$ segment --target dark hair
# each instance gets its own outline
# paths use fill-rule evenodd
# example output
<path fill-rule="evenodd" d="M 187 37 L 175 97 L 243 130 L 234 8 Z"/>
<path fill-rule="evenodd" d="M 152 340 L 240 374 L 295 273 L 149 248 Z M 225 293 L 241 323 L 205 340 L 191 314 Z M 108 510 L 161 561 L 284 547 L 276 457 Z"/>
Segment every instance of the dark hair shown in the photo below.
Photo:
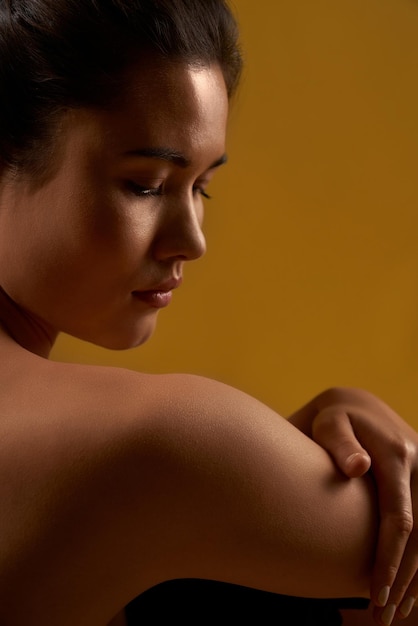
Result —
<path fill-rule="evenodd" d="M 60 112 L 69 108 L 90 107 L 107 107 L 114 103 L 123 88 L 123 80 L 127 70 L 149 54 L 158 55 L 162 58 L 206 66 L 217 62 L 222 68 L 229 96 L 233 95 L 238 83 L 242 65 L 236 21 L 225 0 L 0 0 L 0 162 L 3 166 L 30 169 L 40 165 Z"/>

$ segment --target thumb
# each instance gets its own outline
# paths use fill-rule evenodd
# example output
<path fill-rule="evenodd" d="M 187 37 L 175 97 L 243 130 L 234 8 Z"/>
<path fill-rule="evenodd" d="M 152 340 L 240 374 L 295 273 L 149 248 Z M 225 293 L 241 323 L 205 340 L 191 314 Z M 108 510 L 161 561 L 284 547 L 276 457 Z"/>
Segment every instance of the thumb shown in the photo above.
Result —
<path fill-rule="evenodd" d="M 371 463 L 370 457 L 366 450 L 362 447 L 355 434 L 348 414 L 344 411 L 335 407 L 328 407 L 318 413 L 313 422 L 312 427 L 312 436 L 315 441 L 330 454 L 339 468 L 347 477 L 352 478 L 358 477 L 363 475 L 370 469 Z"/>

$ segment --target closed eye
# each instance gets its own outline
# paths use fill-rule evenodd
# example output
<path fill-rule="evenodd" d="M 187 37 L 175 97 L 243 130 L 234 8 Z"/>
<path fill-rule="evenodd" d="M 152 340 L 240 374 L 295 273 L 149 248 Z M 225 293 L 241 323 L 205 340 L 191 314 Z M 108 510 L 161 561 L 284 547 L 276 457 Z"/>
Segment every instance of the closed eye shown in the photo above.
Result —
<path fill-rule="evenodd" d="M 156 187 L 149 187 L 141 185 L 133 181 L 127 181 L 126 186 L 128 190 L 138 197 L 142 197 L 159 196 L 163 194 L 162 185 Z M 211 199 L 212 197 L 203 188 L 197 187 L 193 187 L 193 194 L 199 194 L 206 199 Z"/>
<path fill-rule="evenodd" d="M 133 181 L 126 181 L 126 188 L 136 196 L 141 197 L 158 196 L 162 194 L 162 184 L 157 187 L 149 187 L 143 186 Z"/>
<path fill-rule="evenodd" d="M 208 194 L 205 190 L 197 187 L 195 187 L 194 190 L 195 193 L 199 193 L 200 195 L 206 199 L 211 199 L 212 197 L 212 196 Z"/>

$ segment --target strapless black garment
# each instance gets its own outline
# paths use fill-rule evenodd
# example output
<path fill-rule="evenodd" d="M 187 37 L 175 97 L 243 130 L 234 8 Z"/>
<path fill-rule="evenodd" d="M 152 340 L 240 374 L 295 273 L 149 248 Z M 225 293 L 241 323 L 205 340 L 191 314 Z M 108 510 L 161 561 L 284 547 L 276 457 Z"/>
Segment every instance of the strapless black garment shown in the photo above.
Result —
<path fill-rule="evenodd" d="M 128 626 L 161 626 L 178 623 L 182 626 L 231 626 L 250 623 L 261 626 L 342 626 L 342 618 L 339 609 L 367 609 L 369 601 L 361 598 L 345 599 L 315 599 L 285 596 L 230 584 L 213 581 L 189 579 L 171 581 L 155 586 L 139 596 L 126 607 L 126 615 Z"/>

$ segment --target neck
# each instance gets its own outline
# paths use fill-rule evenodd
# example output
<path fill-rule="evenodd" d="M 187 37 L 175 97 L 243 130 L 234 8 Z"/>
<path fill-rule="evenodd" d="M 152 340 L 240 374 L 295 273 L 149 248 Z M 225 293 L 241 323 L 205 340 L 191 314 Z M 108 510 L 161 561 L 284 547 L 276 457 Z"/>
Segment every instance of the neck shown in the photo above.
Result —
<path fill-rule="evenodd" d="M 22 347 L 31 352 L 45 358 L 48 358 L 58 333 L 50 327 L 36 316 L 21 307 L 0 287 L 0 322 L 1 332 L 6 334 Z"/>

